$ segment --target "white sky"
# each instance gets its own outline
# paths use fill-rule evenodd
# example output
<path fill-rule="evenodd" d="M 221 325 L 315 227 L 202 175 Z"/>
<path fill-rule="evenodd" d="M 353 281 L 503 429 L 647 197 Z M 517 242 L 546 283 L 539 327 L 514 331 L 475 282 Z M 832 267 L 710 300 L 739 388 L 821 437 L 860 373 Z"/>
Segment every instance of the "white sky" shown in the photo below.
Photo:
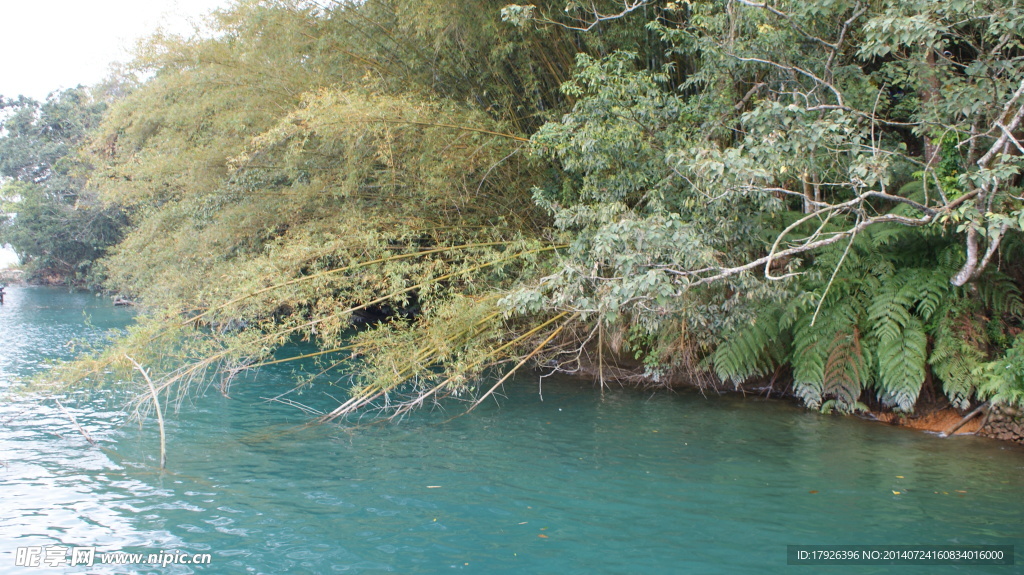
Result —
<path fill-rule="evenodd" d="M 41 101 L 54 90 L 98 83 L 107 76 L 111 62 L 128 60 L 130 51 L 138 39 L 146 36 L 161 27 L 172 32 L 187 33 L 192 30 L 191 21 L 201 22 L 203 16 L 216 8 L 229 5 L 232 0 L 0 0 L 0 95 L 11 98 L 22 94 Z M 0 269 L 16 263 L 14 253 L 0 246 Z"/>
<path fill-rule="evenodd" d="M 107 75 L 110 62 L 127 60 L 129 51 L 138 39 L 162 27 L 172 32 L 186 33 L 191 30 L 190 21 L 201 21 L 201 17 L 216 8 L 229 5 L 231 0 L 0 0 L 0 95 L 10 98 L 22 94 L 40 100 L 53 90 L 97 83 Z"/>
<path fill-rule="evenodd" d="M 0 269 L 3 269 L 9 267 L 18 263 L 18 260 L 16 254 L 5 246 L 0 249 Z"/>

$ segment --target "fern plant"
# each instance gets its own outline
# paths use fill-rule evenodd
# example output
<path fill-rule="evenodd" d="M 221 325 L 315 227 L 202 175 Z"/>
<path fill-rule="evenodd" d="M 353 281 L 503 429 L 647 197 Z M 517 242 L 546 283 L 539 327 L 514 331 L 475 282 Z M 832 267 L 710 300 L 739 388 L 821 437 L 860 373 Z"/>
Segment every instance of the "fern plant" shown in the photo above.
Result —
<path fill-rule="evenodd" d="M 850 246 L 836 246 L 819 254 L 797 285 L 797 296 L 784 304 L 772 303 L 757 311 L 754 322 L 728 332 L 714 353 L 713 361 L 718 377 L 736 384 L 763 376 L 787 364 L 792 368 L 794 392 L 809 407 L 826 411 L 850 412 L 865 409 L 866 394 L 872 394 L 881 404 L 898 412 L 912 412 L 930 375 L 941 384 L 942 390 L 953 406 L 965 409 L 979 392 L 974 384 L 1007 339 L 1010 327 L 1003 318 L 1019 319 L 1024 311 L 1019 290 L 1010 278 L 996 271 L 988 272 L 975 287 L 955 288 L 948 282 L 952 272 L 963 262 L 958 247 L 940 232 L 894 228 L 876 228 L 860 234 Z M 997 377 L 981 393 L 989 397 L 1004 389 L 1017 389 Z"/>
<path fill-rule="evenodd" d="M 733 330 L 731 337 L 720 344 L 714 352 L 713 359 L 715 370 L 720 379 L 734 381 L 737 385 L 747 380 L 765 376 L 777 370 L 787 359 L 789 349 L 788 333 L 781 329 L 780 309 L 773 306 L 758 316 L 745 329 Z"/>

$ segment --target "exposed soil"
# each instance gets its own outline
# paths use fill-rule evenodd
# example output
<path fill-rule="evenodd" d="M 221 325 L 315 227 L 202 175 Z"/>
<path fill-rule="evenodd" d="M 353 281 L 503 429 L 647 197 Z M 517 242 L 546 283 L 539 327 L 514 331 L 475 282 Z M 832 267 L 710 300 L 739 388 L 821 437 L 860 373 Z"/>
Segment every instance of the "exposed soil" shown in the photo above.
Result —
<path fill-rule="evenodd" d="M 889 424 L 938 433 L 942 433 L 950 429 L 962 420 L 964 415 L 951 408 L 947 407 L 926 413 L 907 416 L 902 416 L 889 412 L 871 412 L 875 419 Z M 980 416 L 968 421 L 965 425 L 955 432 L 955 435 L 966 435 L 978 433 L 984 417 Z"/>

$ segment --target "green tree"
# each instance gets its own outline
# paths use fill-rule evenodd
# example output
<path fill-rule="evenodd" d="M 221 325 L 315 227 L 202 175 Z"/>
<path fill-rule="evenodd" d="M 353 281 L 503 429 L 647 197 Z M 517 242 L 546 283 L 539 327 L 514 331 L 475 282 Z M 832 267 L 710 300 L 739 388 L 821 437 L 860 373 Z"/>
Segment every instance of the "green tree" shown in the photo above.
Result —
<path fill-rule="evenodd" d="M 561 269 L 508 301 L 526 313 L 530 307 L 569 309 L 597 326 L 582 333 L 624 332 L 631 351 L 657 376 L 680 364 L 686 372 L 703 360 L 715 365 L 720 376 L 738 382 L 792 366 L 797 392 L 813 407 L 852 410 L 869 390 L 884 404 L 910 412 L 931 369 L 954 405 L 965 406 L 975 389 L 969 382 L 986 362 L 997 358 L 1021 320 L 1017 287 L 990 272 L 1004 238 L 1021 232 L 1019 127 L 1024 113 L 1020 8 L 1011 2 L 895 3 L 829 2 L 743 2 L 671 3 L 652 25 L 693 67 L 680 92 L 641 59 L 621 54 L 600 60 L 581 58 L 576 80 L 562 88 L 581 97 L 570 114 L 533 135 L 534 146 L 560 163 L 567 176 L 560 188 L 537 191 L 538 202 L 550 209 L 558 226 L 575 240 Z M 655 4 L 633 1 L 612 10 L 582 11 L 596 27 Z M 868 246 L 878 234 L 922 259 L 910 261 Z M 509 7 L 519 24 L 558 25 L 532 9 Z M 991 317 L 987 329 L 973 327 L 979 314 Z M 936 233 L 945 239 L 947 250 L 934 249 Z M 727 342 L 709 355 L 724 333 Z"/>
<path fill-rule="evenodd" d="M 38 275 L 54 275 L 68 281 L 83 281 L 89 274 L 92 263 L 104 253 L 105 248 L 119 241 L 126 219 L 119 208 L 101 205 L 93 192 L 85 187 L 90 166 L 78 154 L 78 147 L 98 124 L 108 104 L 104 100 L 95 98 L 89 89 L 80 87 L 51 94 L 43 104 L 24 97 L 3 101 L 4 118 L 0 135 L 0 175 L 7 181 L 0 190 L 3 211 L 12 215 L 0 227 L 0 243 L 10 243 L 23 261 Z"/>

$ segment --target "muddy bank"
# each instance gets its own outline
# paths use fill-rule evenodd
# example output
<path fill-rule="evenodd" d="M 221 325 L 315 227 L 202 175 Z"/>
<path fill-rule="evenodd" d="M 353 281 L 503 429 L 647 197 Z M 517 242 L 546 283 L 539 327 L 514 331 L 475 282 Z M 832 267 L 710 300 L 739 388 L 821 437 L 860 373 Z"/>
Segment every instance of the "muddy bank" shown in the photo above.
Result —
<path fill-rule="evenodd" d="M 957 435 L 974 435 L 1018 443 L 1024 445 L 1024 416 L 1019 409 L 1003 406 L 997 406 L 990 408 L 986 408 L 976 417 L 968 421 L 953 434 Z M 947 407 L 919 415 L 901 416 L 891 413 L 872 413 L 875 419 L 891 424 L 938 433 L 946 433 L 960 423 L 968 413 L 962 413 Z"/>
<path fill-rule="evenodd" d="M 904 416 L 889 412 L 871 412 L 872 417 L 881 422 L 897 426 L 937 433 L 945 433 L 957 426 L 965 415 L 949 407 L 920 414 L 915 414 Z M 976 416 L 953 433 L 955 435 L 966 435 L 977 434 L 981 427 L 982 418 Z"/>

